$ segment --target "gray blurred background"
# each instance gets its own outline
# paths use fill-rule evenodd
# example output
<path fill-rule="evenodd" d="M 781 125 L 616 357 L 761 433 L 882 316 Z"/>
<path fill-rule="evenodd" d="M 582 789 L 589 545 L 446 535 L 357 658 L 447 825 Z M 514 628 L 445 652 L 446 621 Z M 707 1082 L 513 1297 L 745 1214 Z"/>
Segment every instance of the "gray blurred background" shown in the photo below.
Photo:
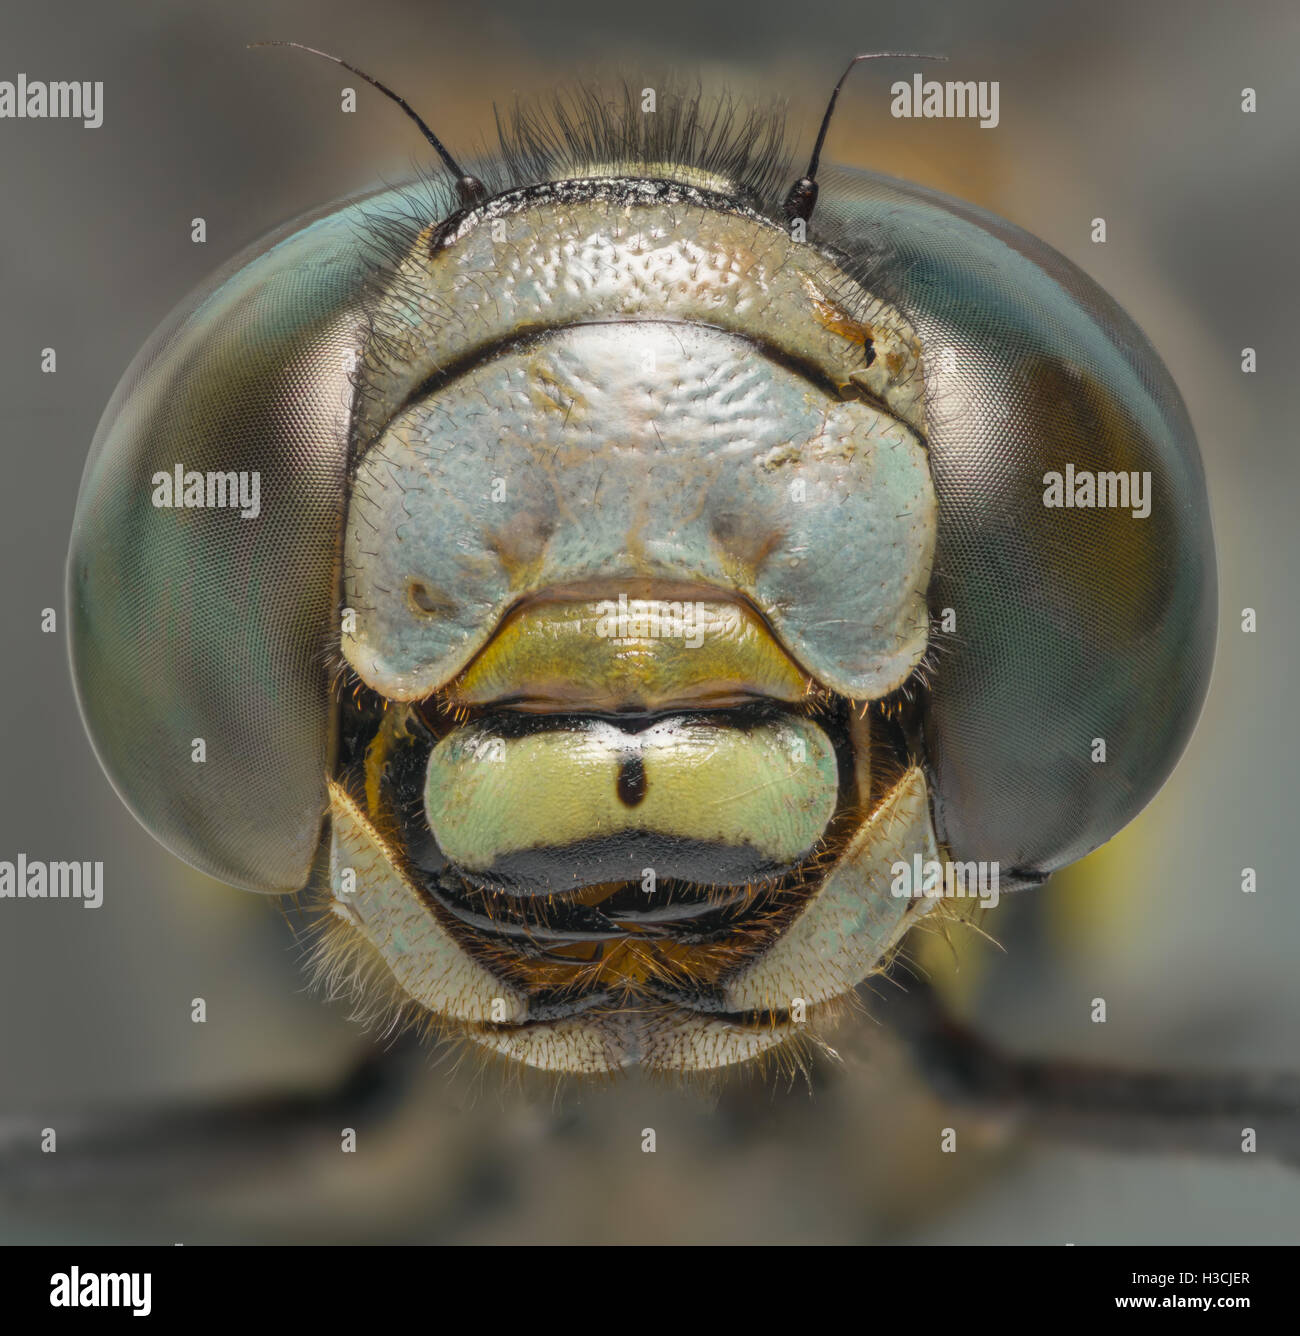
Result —
<path fill-rule="evenodd" d="M 984 921 L 997 946 L 969 934 L 920 952 L 953 1004 L 1015 1049 L 1140 1065 L 1300 1069 L 1300 904 L 1285 857 L 1295 827 L 1296 496 L 1296 217 L 1300 202 L 1300 12 L 1290 0 L 1223 4 L 765 0 L 445 4 L 403 0 L 81 4 L 8 6 L 0 20 L 0 78 L 104 80 L 105 124 L 0 120 L 0 349 L 6 418 L 0 536 L 9 583 L 0 684 L 4 768 L 0 858 L 104 859 L 108 894 L 95 913 L 71 902 L 0 901 L 0 1112 L 55 1124 L 69 1111 L 329 1083 L 368 1043 L 343 1006 L 307 994 L 291 932 L 270 901 L 220 886 L 179 864 L 133 822 L 97 767 L 72 703 L 64 636 L 39 633 L 40 609 L 62 606 L 63 561 L 80 473 L 98 417 L 128 362 L 162 317 L 207 272 L 270 227 L 325 200 L 408 174 L 424 147 L 394 107 L 363 88 L 355 116 L 338 113 L 341 72 L 302 55 L 244 51 L 246 41 L 287 37 L 335 50 L 401 90 L 456 152 L 488 141 L 493 105 L 597 73 L 679 71 L 712 87 L 789 98 L 792 133 L 808 147 L 826 94 L 848 55 L 867 48 L 947 52 L 949 77 L 1001 81 L 1001 126 L 889 118 L 888 84 L 913 66 L 864 68 L 843 98 L 827 156 L 943 188 L 1002 214 L 1054 244 L 1114 294 L 1151 336 L 1186 396 L 1204 451 L 1219 543 L 1222 621 L 1215 679 L 1202 723 L 1173 778 L 1143 815 L 1099 853 Z M 861 1019 L 841 1032 L 842 1067 L 819 1072 L 816 1093 L 743 1083 L 716 1094 L 624 1081 L 607 1088 L 509 1092 L 431 1064 L 400 1115 L 352 1156 L 308 1148 L 250 1179 L 32 1196 L 0 1206 L 3 1240 L 865 1242 L 1292 1241 L 1300 1235 L 1300 1177 L 1264 1157 L 1105 1153 L 1050 1144 L 937 1105 L 884 1031 Z M 958 1126 L 963 1152 L 940 1156 L 936 1127 Z M 1259 634 L 1240 634 L 1241 607 L 1258 609 Z M 1106 216 L 1108 244 L 1089 244 L 1089 221 Z M 1259 892 L 1240 893 L 1242 866 L 1258 867 Z M 1258 348 L 1259 373 L 1240 374 L 1243 346 Z M 1259 113 L 1241 114 L 1240 89 L 1258 89 Z M 190 244 L 193 216 L 208 219 L 208 244 Z M 1094 996 L 1108 999 L 1108 1024 L 1088 1020 Z M 58 374 L 40 374 L 44 346 L 57 348 Z M 189 1021 L 194 996 L 207 998 L 208 1024 Z M 658 1152 L 641 1153 L 644 1127 L 657 1129 Z"/>

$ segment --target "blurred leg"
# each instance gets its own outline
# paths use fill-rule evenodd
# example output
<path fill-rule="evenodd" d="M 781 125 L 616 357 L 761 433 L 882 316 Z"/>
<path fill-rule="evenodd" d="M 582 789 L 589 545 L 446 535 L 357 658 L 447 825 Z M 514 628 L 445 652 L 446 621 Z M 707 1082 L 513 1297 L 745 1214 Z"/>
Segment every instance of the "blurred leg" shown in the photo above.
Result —
<path fill-rule="evenodd" d="M 1242 1153 L 1243 1129 L 1254 1128 L 1258 1154 L 1300 1164 L 1300 1073 L 1219 1073 L 1153 1072 L 1007 1054 L 949 1015 L 933 987 L 919 979 L 900 980 L 869 998 L 870 1009 L 897 1033 L 909 1049 L 920 1073 L 943 1099 L 991 1114 L 1015 1117 L 1037 1135 L 1120 1149 L 1230 1155 Z"/>

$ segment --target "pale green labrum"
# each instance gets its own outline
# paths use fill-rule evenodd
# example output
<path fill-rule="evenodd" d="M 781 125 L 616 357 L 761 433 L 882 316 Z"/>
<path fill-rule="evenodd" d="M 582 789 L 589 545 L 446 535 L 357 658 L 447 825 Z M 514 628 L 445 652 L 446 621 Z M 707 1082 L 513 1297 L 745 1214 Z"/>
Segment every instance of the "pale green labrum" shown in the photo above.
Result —
<path fill-rule="evenodd" d="M 489 873 L 499 858 L 531 849 L 560 847 L 633 830 L 754 850 L 764 864 L 783 866 L 800 859 L 819 839 L 834 812 L 838 786 L 836 758 L 828 738 L 812 720 L 795 716 L 742 729 L 680 715 L 633 734 L 600 719 L 583 726 L 550 729 L 519 738 L 504 738 L 477 724 L 455 729 L 432 751 L 424 800 L 431 828 L 443 853 L 463 869 Z M 639 765 L 639 800 L 630 805 L 619 794 L 620 776 L 628 762 Z"/>

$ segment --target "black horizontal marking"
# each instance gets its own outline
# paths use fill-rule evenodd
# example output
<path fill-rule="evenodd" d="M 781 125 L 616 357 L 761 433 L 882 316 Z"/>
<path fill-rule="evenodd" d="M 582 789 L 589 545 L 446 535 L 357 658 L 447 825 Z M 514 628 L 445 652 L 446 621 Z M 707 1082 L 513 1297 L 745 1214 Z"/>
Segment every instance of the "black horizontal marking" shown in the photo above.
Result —
<path fill-rule="evenodd" d="M 586 318 L 550 327 L 527 329 L 499 340 L 478 346 L 435 370 L 413 387 L 373 439 L 377 441 L 396 417 L 481 366 L 534 349 L 567 331 L 605 325 L 681 326 L 707 329 L 746 345 L 765 360 L 799 377 L 834 403 L 844 398 L 843 390 L 816 364 L 770 342 L 744 331 L 699 320 L 686 320 L 663 316 L 651 317 L 623 316 L 603 319 Z M 869 391 L 857 386 L 857 395 L 892 417 L 893 411 Z"/>
<path fill-rule="evenodd" d="M 599 723 L 611 724 L 630 734 L 643 732 L 656 725 L 678 720 L 709 724 L 745 732 L 775 721 L 800 716 L 800 710 L 770 698 L 756 697 L 753 701 L 728 707 L 706 706 L 694 709 L 677 706 L 662 710 L 633 709 L 612 711 L 530 711 L 511 709 L 509 700 L 471 709 L 471 722 L 486 733 L 509 740 L 555 731 L 588 731 Z"/>
<path fill-rule="evenodd" d="M 579 942 L 615 942 L 634 936 L 643 940 L 673 940 L 681 942 L 707 942 L 730 939 L 738 928 L 764 912 L 784 892 L 781 881 L 752 893 L 743 886 L 719 887 L 659 879 L 653 896 L 646 895 L 639 880 L 620 883 L 596 905 L 580 903 L 573 894 L 550 897 L 539 895 L 516 896 L 499 889 L 478 889 L 450 869 L 425 881 L 421 891 L 481 939 L 507 939 L 524 958 L 549 958 L 572 964 L 567 958 L 552 955 L 552 948 Z"/>
<path fill-rule="evenodd" d="M 489 869 L 472 871 L 457 867 L 458 874 L 470 885 L 520 896 L 556 895 L 604 882 L 641 881 L 645 868 L 653 868 L 656 881 L 669 879 L 719 885 L 775 882 L 797 866 L 809 851 L 787 862 L 774 863 L 752 845 L 700 840 L 656 832 L 632 831 L 554 846 L 525 849 L 499 856 Z"/>

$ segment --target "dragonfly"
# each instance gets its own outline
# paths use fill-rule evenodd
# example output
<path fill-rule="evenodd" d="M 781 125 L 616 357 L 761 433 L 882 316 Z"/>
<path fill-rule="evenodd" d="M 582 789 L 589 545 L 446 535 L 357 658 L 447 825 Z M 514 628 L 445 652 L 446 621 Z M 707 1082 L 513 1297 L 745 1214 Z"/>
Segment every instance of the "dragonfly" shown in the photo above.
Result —
<path fill-rule="evenodd" d="M 1295 1078 L 1132 1073 L 1010 1056 L 952 1017 L 900 949 L 918 933 L 968 924 L 1001 895 L 1045 895 L 1048 878 L 1108 841 L 1143 808 L 1177 763 L 1207 692 L 1216 628 L 1216 565 L 1204 474 L 1182 398 L 1152 345 L 1111 298 L 1049 246 L 996 217 L 922 187 L 820 163 L 838 97 L 857 56 L 834 87 L 806 171 L 791 177 L 778 122 L 725 101 L 586 91 L 504 122 L 497 156 L 464 167 L 405 99 L 340 58 L 317 51 L 399 103 L 438 158 L 424 179 L 322 210 L 279 231 L 189 298 L 140 354 L 103 418 L 83 480 L 68 567 L 74 681 L 95 751 L 131 811 L 177 857 L 233 886 L 303 904 L 325 988 L 368 994 L 375 1014 L 416 1036 L 371 1052 L 339 1088 L 105 1125 L 96 1154 L 117 1137 L 193 1148 L 234 1137 L 255 1158 L 313 1120 L 363 1119 L 405 1087 L 429 1036 L 509 1064 L 575 1078 L 621 1072 L 815 1071 L 847 1009 L 864 996 L 946 1097 L 1120 1143 L 1172 1123 L 1189 1147 L 1239 1150 L 1224 1129 L 1263 1124 L 1272 1154 L 1294 1156 Z"/>

